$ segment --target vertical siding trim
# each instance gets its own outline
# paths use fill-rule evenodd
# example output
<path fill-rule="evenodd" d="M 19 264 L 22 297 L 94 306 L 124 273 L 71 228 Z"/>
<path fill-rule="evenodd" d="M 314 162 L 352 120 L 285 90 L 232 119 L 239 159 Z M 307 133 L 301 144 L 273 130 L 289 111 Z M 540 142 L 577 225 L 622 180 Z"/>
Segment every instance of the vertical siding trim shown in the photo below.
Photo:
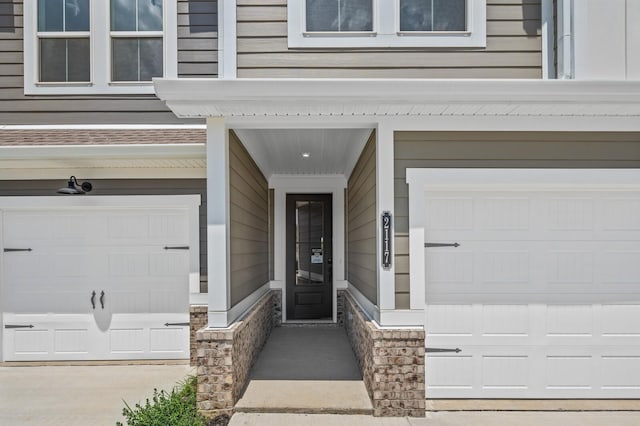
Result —
<path fill-rule="evenodd" d="M 235 79 L 237 75 L 237 7 L 236 0 L 224 0 L 218 2 L 218 15 L 219 19 L 218 32 L 218 61 L 219 65 L 218 74 L 218 78 L 231 79 Z"/>

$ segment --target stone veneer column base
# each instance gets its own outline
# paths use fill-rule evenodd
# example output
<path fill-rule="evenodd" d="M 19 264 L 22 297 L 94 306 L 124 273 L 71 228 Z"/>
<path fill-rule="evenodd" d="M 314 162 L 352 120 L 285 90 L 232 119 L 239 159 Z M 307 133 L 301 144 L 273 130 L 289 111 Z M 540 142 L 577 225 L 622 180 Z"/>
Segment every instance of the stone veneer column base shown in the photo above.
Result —
<path fill-rule="evenodd" d="M 206 327 L 208 322 L 208 305 L 191 305 L 190 308 L 190 366 L 197 366 L 197 349 L 196 332 L 202 328 Z"/>
<path fill-rule="evenodd" d="M 348 292 L 344 292 L 345 328 L 362 372 L 365 385 L 372 401 L 374 416 L 396 417 L 395 416 L 425 417 L 425 359 L 424 330 L 416 330 L 380 328 L 367 318 Z"/>
<path fill-rule="evenodd" d="M 229 416 L 233 415 L 233 409 L 247 381 L 251 368 L 272 330 L 274 326 L 274 298 L 278 297 L 273 292 L 269 292 L 240 320 L 232 324 L 229 328 L 221 329 L 204 328 L 196 332 L 197 348 L 197 407 L 200 413 L 210 418 L 214 418 L 224 414 Z"/>

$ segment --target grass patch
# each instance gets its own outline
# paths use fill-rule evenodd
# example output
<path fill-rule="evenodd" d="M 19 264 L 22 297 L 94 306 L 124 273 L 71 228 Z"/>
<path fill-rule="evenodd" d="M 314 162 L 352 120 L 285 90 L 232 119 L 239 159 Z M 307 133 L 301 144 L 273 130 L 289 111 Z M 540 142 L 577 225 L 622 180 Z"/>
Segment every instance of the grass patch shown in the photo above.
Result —
<path fill-rule="evenodd" d="M 196 407 L 196 401 L 197 379 L 195 376 L 190 376 L 177 386 L 169 393 L 163 390 L 159 391 L 155 388 L 151 400 L 148 397 L 144 405 L 136 404 L 133 408 L 125 402 L 125 407 L 123 410 L 123 415 L 126 419 L 128 426 L 207 426 L 208 422 L 204 417 L 198 414 Z M 122 422 L 117 422 L 116 426 L 124 426 Z"/>

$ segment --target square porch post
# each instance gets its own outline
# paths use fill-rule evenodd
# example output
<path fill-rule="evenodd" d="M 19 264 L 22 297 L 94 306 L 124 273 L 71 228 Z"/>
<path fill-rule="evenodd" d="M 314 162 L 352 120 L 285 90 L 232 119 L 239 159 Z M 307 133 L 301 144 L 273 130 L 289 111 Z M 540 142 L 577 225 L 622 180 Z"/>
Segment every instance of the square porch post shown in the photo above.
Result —
<path fill-rule="evenodd" d="M 392 126 L 384 122 L 378 124 L 376 135 L 376 189 L 377 245 L 378 297 L 378 304 L 380 311 L 380 321 L 383 326 L 386 311 L 393 311 L 395 307 L 395 260 L 393 256 L 395 252 L 394 241 L 394 228 L 393 223 L 395 219 L 394 212 L 394 132 Z M 392 255 L 390 268 L 382 268 L 382 243 L 383 239 L 382 230 L 382 212 L 390 212 L 392 220 L 391 231 Z"/>
<path fill-rule="evenodd" d="M 208 270 L 208 327 L 226 327 L 230 324 L 228 314 L 230 307 L 230 263 L 229 230 L 229 132 L 223 118 L 207 118 L 206 158 L 207 164 L 207 260 Z"/>

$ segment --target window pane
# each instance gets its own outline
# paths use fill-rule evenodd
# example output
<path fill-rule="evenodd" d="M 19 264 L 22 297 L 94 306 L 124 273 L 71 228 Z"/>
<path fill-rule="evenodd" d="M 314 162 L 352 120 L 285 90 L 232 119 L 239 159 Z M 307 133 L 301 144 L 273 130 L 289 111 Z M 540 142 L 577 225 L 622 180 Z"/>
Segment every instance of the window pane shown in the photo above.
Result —
<path fill-rule="evenodd" d="M 372 31 L 372 0 L 340 0 L 340 26 L 339 31 Z"/>
<path fill-rule="evenodd" d="M 38 0 L 38 31 L 46 32 L 55 31 L 89 31 L 90 20 L 89 5 L 89 0 Z"/>
<path fill-rule="evenodd" d="M 466 0 L 434 0 L 434 31 L 466 31 Z"/>
<path fill-rule="evenodd" d="M 125 38 L 121 39 L 113 39 L 112 44 L 112 81 L 138 81 L 138 70 L 139 66 L 138 53 L 138 39 L 130 39 Z"/>
<path fill-rule="evenodd" d="M 63 0 L 38 0 L 38 31 L 63 31 Z"/>
<path fill-rule="evenodd" d="M 90 82 L 90 43 L 88 38 L 60 39 L 45 39 L 40 39 L 40 82 Z"/>
<path fill-rule="evenodd" d="M 89 0 L 65 0 L 65 31 L 89 31 L 90 14 L 89 13 Z"/>
<path fill-rule="evenodd" d="M 117 38 L 112 40 L 112 81 L 150 81 L 154 77 L 161 77 L 163 74 L 163 44 L 161 38 Z"/>
<path fill-rule="evenodd" d="M 339 0 L 307 0 L 306 7 L 306 31 L 338 31 L 338 26 Z"/>
<path fill-rule="evenodd" d="M 40 39 L 40 82 L 62 82 L 66 81 L 66 39 Z"/>
<path fill-rule="evenodd" d="M 68 82 L 90 82 L 90 43 L 89 38 L 75 38 L 67 40 L 68 62 Z"/>
<path fill-rule="evenodd" d="M 111 31 L 136 31 L 136 0 L 111 0 Z"/>
<path fill-rule="evenodd" d="M 307 0 L 306 5 L 306 31 L 373 31 L 372 21 L 373 11 L 372 0 Z"/>
<path fill-rule="evenodd" d="M 163 43 L 162 38 L 145 38 L 140 40 L 139 46 L 140 50 L 140 81 L 150 81 L 154 77 L 162 77 L 163 73 Z"/>
<path fill-rule="evenodd" d="M 162 0 L 138 0 L 138 31 L 162 31 Z"/>
<path fill-rule="evenodd" d="M 432 31 L 433 27 L 432 22 L 432 0 L 401 0 L 400 5 L 400 31 Z"/>

